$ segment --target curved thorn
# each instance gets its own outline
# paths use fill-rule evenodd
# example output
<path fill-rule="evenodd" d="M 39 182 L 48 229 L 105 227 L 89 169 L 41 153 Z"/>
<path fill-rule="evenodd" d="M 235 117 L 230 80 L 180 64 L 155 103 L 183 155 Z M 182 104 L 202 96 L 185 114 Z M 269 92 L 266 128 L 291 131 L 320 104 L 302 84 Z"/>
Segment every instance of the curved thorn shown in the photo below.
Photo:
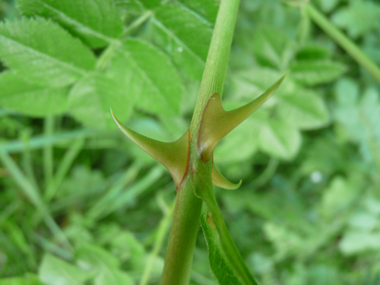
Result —
<path fill-rule="evenodd" d="M 222 105 L 220 94 L 216 93 L 210 98 L 203 114 L 201 125 L 198 138 L 198 151 L 201 156 L 203 161 L 206 162 L 211 159 L 214 148 L 219 141 L 230 132 L 250 115 L 267 100 L 267 99 L 278 87 L 286 76 L 286 74 L 265 92 L 253 101 L 237 109 L 230 111 L 225 111 Z"/>
<path fill-rule="evenodd" d="M 177 187 L 181 184 L 182 180 L 186 173 L 188 169 L 189 145 L 189 131 L 186 131 L 186 133 L 176 141 L 172 142 L 163 142 L 152 139 L 144 136 L 126 127 L 116 118 L 111 109 L 111 113 L 114 120 L 117 125 L 121 131 L 137 145 L 155 159 L 162 164 L 169 170 Z"/>
<path fill-rule="evenodd" d="M 237 183 L 233 183 L 227 180 L 218 170 L 215 166 L 215 164 L 213 164 L 212 169 L 212 181 L 213 185 L 229 190 L 234 190 L 240 187 L 242 180 L 241 180 Z"/>

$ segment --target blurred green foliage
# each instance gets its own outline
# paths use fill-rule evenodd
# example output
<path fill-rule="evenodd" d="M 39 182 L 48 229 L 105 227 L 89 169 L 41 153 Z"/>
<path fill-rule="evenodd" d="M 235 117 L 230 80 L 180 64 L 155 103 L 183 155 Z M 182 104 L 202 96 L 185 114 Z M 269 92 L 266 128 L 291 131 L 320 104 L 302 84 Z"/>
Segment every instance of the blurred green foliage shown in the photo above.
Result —
<path fill-rule="evenodd" d="M 166 141 L 177 139 L 188 127 L 196 98 L 218 7 L 214 0 L 196 1 L 180 0 L 158 1 L 138 0 L 80 1 L 86 14 L 72 8 L 67 1 L 51 1 L 19 0 L 22 14 L 13 0 L 0 2 L 0 17 L 7 20 L 0 25 L 0 57 L 2 61 L 0 79 L 0 285 L 49 284 L 139 284 L 157 284 L 162 270 L 175 190 L 175 186 L 166 170 L 120 134 L 111 120 L 109 107 L 130 127 L 147 136 Z M 293 1 L 263 0 L 242 0 L 231 55 L 223 103 L 227 110 L 238 107 L 258 96 L 285 72 L 290 71 L 287 79 L 269 101 L 221 142 L 215 151 L 215 161 L 230 180 L 244 179 L 238 191 L 215 190 L 232 236 L 251 270 L 263 285 L 380 284 L 380 89 L 373 79 L 314 24 Z M 378 1 L 362 0 L 316 0 L 311 2 L 365 51 L 375 62 L 380 63 L 380 5 Z M 206 244 L 200 233 L 195 253 L 191 284 L 207 285 L 216 284 L 208 265 Z M 88 3 L 103 5 L 100 13 Z M 47 9 L 42 2 L 52 5 L 56 9 Z M 36 14 L 40 16 L 35 20 L 28 19 Z"/>

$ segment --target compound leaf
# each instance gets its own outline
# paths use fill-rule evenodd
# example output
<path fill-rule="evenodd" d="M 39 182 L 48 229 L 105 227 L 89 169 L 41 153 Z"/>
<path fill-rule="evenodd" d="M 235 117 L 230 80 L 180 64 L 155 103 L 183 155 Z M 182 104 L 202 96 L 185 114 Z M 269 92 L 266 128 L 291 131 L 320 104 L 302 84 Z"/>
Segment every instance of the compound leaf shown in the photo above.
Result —
<path fill-rule="evenodd" d="M 46 20 L 40 19 L 29 20 L 23 19 L 19 21 L 12 22 L 8 22 L 0 24 L 0 57 L 7 66 L 11 68 L 29 81 L 48 86 L 64 86 L 73 82 L 81 77 L 94 68 L 95 64 L 95 56 L 79 40 L 72 37 L 58 25 Z"/>
<path fill-rule="evenodd" d="M 209 24 L 190 10 L 179 6 L 163 6 L 156 11 L 150 23 L 148 35 L 154 43 L 163 49 L 166 53 L 170 55 L 174 63 L 183 70 L 189 78 L 200 80 L 202 75 L 205 62 L 207 55 L 212 34 L 212 30 Z"/>
<path fill-rule="evenodd" d="M 0 105 L 4 108 L 20 112 L 31 116 L 42 117 L 49 115 L 54 115 L 66 112 L 68 108 L 68 100 L 67 100 L 69 89 L 66 87 L 56 88 L 37 85 L 29 82 L 10 71 L 5 71 L 0 76 Z"/>
<path fill-rule="evenodd" d="M 262 27 L 257 30 L 253 39 L 254 45 L 254 52 L 259 62 L 265 66 L 273 67 L 279 70 L 284 70 L 293 54 L 294 43 L 287 35 L 280 31 L 274 28 Z"/>
<path fill-rule="evenodd" d="M 339 78 L 346 70 L 345 66 L 337 62 L 328 61 L 324 60 L 324 61 L 317 60 L 315 61 L 299 61 L 294 63 L 291 68 L 291 73 L 294 78 L 298 81 L 308 86 L 313 86 L 319 84 L 329 83 Z"/>
<path fill-rule="evenodd" d="M 378 27 L 380 15 L 380 6 L 374 2 L 366 1 L 351 1 L 349 6 L 341 9 L 332 16 L 332 22 L 341 27 L 347 29 L 348 33 L 351 37 L 356 38 Z M 365 15 L 365 20 L 363 19 L 363 15 Z"/>
<path fill-rule="evenodd" d="M 268 154 L 278 158 L 285 159 L 289 159 L 293 158 L 298 151 L 300 147 L 301 143 L 301 136 L 299 131 L 293 126 L 287 123 L 282 121 L 270 120 L 265 125 L 261 127 L 259 138 L 260 149 Z"/>
<path fill-rule="evenodd" d="M 290 123 L 295 126 L 299 127 L 301 129 L 313 129 L 321 127 L 325 125 L 329 122 L 329 114 L 327 109 L 324 103 L 323 99 L 313 92 L 305 90 L 300 90 L 294 92 L 290 94 L 278 94 L 277 98 L 278 102 L 278 112 L 280 117 L 285 121 Z"/>
<path fill-rule="evenodd" d="M 93 48 L 98 48 L 107 45 L 110 39 L 119 37 L 122 33 L 123 25 L 115 4 L 113 0 L 84 0 L 80 1 L 62 0 L 18 0 L 19 7 L 23 14 L 30 16 L 36 15 L 50 18 L 59 23 L 66 28 L 73 34 L 79 37 L 88 45 Z"/>
<path fill-rule="evenodd" d="M 93 74 L 80 80 L 75 84 L 70 93 L 69 98 L 70 109 L 75 118 L 87 125 L 100 129 L 108 129 L 115 128 L 115 125 L 113 121 L 109 110 L 112 108 L 124 122 L 131 114 L 133 105 L 133 101 L 130 95 L 123 90 L 123 85 L 118 81 L 100 74 Z"/>
<path fill-rule="evenodd" d="M 209 23 L 210 26 L 213 26 L 213 23 L 215 23 L 219 6 L 219 4 L 214 0 L 179 0 L 180 3 L 189 9 L 194 13 Z"/>
<path fill-rule="evenodd" d="M 162 115 L 174 115 L 179 113 L 184 90 L 179 76 L 175 68 L 167 56 L 153 46 L 146 42 L 134 39 L 128 39 L 116 48 L 106 72 L 110 76 L 123 84 L 124 92 L 133 99 L 136 105 L 150 112 Z M 119 114 L 115 111 L 118 116 Z"/>

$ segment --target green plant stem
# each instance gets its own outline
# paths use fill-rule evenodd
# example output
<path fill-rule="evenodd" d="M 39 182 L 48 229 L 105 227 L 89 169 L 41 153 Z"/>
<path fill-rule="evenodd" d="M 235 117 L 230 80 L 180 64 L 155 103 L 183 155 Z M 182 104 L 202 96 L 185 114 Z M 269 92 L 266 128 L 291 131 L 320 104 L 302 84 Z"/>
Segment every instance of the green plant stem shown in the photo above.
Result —
<path fill-rule="evenodd" d="M 54 166 L 53 157 L 53 150 L 52 145 L 46 145 L 43 150 L 43 165 L 45 182 L 45 186 L 47 187 L 52 179 L 53 175 L 53 164 Z M 52 116 L 47 116 L 44 121 L 44 136 L 50 136 L 53 134 L 54 128 L 54 117 Z"/>
<path fill-rule="evenodd" d="M 211 174 L 212 166 L 211 159 L 207 164 L 202 161 L 198 152 L 198 135 L 201 124 L 203 113 L 209 99 L 214 93 L 222 94 L 232 40 L 239 4 L 240 0 L 222 0 L 220 6 L 210 46 L 203 76 L 190 128 L 190 147 L 189 170 L 184 181 L 178 190 L 174 212 L 174 215 L 165 262 L 163 274 L 161 281 L 161 285 L 183 285 L 188 284 L 190 275 L 195 243 L 199 227 L 199 223 L 202 205 L 202 200 L 195 196 L 196 187 L 205 187 L 206 191 L 212 191 Z"/>
<path fill-rule="evenodd" d="M 169 285 L 174 284 L 183 285 L 188 284 L 190 275 L 196 238 L 198 233 L 202 201 L 194 195 L 191 179 L 186 179 L 183 183 L 183 187 L 179 188 L 176 198 L 173 220 L 169 238 L 169 243 L 166 255 L 163 275 L 161 281 L 161 285 Z"/>
<path fill-rule="evenodd" d="M 311 19 L 338 44 L 354 59 L 380 84 L 380 68 L 352 41 L 340 31 L 322 14 L 316 9 L 315 9 L 313 5 L 308 3 L 306 6 L 306 10 Z"/>

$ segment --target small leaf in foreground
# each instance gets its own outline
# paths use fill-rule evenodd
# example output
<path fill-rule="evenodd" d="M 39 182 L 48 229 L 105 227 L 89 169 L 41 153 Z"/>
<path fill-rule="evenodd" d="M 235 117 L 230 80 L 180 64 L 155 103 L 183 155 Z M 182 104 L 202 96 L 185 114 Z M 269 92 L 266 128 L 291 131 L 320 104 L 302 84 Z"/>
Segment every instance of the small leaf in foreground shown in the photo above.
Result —
<path fill-rule="evenodd" d="M 89 49 L 79 40 L 74 38 L 58 25 L 49 21 L 42 19 L 35 19 L 29 20 L 23 19 L 18 21 L 8 22 L 0 24 L 0 58 L 6 65 L 31 82 L 48 86 L 65 86 L 84 76 L 87 72 L 93 70 L 95 66 L 95 57 Z"/>

